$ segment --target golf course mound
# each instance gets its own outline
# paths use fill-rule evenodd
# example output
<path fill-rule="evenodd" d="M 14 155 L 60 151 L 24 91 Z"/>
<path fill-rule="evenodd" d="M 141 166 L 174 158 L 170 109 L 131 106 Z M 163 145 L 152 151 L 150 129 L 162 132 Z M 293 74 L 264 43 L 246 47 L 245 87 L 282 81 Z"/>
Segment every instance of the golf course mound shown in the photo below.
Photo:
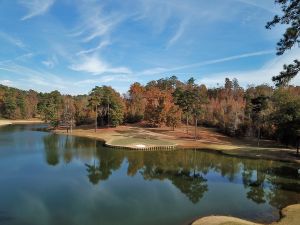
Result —
<path fill-rule="evenodd" d="M 176 148 L 176 144 L 169 141 L 155 139 L 143 138 L 139 138 L 127 137 L 125 138 L 120 138 L 111 140 L 106 142 L 105 145 L 108 147 L 121 149 L 142 150 L 146 151 L 155 150 L 172 150 Z"/>

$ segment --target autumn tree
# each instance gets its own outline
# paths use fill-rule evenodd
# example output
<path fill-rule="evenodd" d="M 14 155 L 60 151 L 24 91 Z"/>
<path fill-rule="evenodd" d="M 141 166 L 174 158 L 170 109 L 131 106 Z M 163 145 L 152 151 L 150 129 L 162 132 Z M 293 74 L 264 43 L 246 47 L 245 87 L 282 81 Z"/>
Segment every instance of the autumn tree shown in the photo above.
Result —
<path fill-rule="evenodd" d="M 69 129 L 72 133 L 73 126 L 75 125 L 74 116 L 75 118 L 75 110 L 74 99 L 71 97 L 73 96 L 64 96 L 63 99 L 63 106 L 64 104 L 63 112 L 61 116 L 61 121 L 60 121 L 66 128 L 68 133 Z"/>
<path fill-rule="evenodd" d="M 126 120 L 129 122 L 137 122 L 141 121 L 144 117 L 145 111 L 146 102 L 145 95 L 145 87 L 143 87 L 140 83 L 136 82 L 131 85 L 126 98 L 126 110 L 127 108 L 126 116 Z"/>
<path fill-rule="evenodd" d="M 87 95 L 79 95 L 72 98 L 74 98 L 75 116 L 74 114 L 76 126 L 77 125 L 90 124 L 92 124 L 94 120 L 95 122 L 95 116 L 92 114 L 96 112 L 94 112 L 94 108 L 91 108 L 89 104 L 89 98 L 91 98 Z"/>
<path fill-rule="evenodd" d="M 33 90 L 29 90 L 27 93 L 26 97 L 25 104 L 27 107 L 27 118 L 33 118 L 37 116 L 38 115 L 37 106 L 39 101 L 38 97 L 38 93 L 37 92 Z"/>
<path fill-rule="evenodd" d="M 148 124 L 153 127 L 159 127 L 163 125 L 165 121 L 166 112 L 165 107 L 166 96 L 162 93 L 158 87 L 152 84 L 147 84 L 146 89 L 145 96 L 147 100 L 145 111 L 145 119 Z"/>
<path fill-rule="evenodd" d="M 181 112 L 180 108 L 176 105 L 175 104 L 171 106 L 167 114 L 166 123 L 167 126 L 172 127 L 172 128 L 174 132 L 176 126 L 177 127 L 180 125 L 181 121 Z"/>
<path fill-rule="evenodd" d="M 145 87 L 145 96 L 146 102 L 145 115 L 145 119 L 150 126 L 156 126 L 160 127 L 165 125 L 170 126 L 174 128 L 179 125 L 178 121 L 180 117 L 181 113 L 180 108 L 176 107 L 174 99 L 173 94 L 176 88 L 180 83 L 175 76 L 168 78 L 160 79 L 156 81 L 150 81 Z"/>

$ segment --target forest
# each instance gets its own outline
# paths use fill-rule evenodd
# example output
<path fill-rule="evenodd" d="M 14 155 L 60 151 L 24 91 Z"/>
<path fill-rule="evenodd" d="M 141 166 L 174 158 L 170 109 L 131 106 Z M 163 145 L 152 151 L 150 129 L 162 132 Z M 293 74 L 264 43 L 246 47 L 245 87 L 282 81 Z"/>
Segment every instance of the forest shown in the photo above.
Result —
<path fill-rule="evenodd" d="M 71 129 L 75 126 L 88 125 L 95 127 L 110 127 L 135 123 L 140 126 L 153 127 L 169 127 L 173 129 L 180 126 L 186 126 L 186 131 L 197 138 L 196 132 L 190 126 L 203 126 L 216 128 L 221 132 L 230 136 L 241 137 L 251 137 L 275 140 L 287 145 L 296 145 L 297 139 L 297 133 L 300 128 L 300 87 L 289 85 L 274 87 L 264 84 L 257 86 L 252 85 L 245 88 L 241 87 L 237 79 L 231 79 L 226 78 L 223 86 L 208 88 L 202 84 L 197 84 L 196 79 L 192 78 L 183 83 L 175 76 L 165 78 L 151 81 L 144 85 L 136 82 L 131 85 L 127 93 L 122 95 L 109 86 L 96 86 L 89 94 L 73 96 L 54 91 L 50 93 L 39 93 L 33 90 L 25 91 L 10 87 L 0 85 L 0 118 L 11 119 L 22 119 L 39 118 L 48 123 L 54 128 L 58 127 Z"/>

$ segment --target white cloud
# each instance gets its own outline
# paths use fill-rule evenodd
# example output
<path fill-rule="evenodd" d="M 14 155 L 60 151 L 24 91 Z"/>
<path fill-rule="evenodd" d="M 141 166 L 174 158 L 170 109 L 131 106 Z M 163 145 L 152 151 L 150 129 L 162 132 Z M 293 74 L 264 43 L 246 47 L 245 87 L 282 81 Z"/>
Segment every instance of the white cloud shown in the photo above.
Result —
<path fill-rule="evenodd" d="M 9 86 L 13 84 L 14 83 L 10 80 L 4 79 L 6 80 L 0 80 L 0 84 L 4 85 Z"/>
<path fill-rule="evenodd" d="M 210 87 L 218 86 L 216 84 L 224 84 L 225 77 L 232 78 L 237 78 L 240 84 L 245 87 L 252 84 L 257 85 L 265 83 L 273 85 L 272 77 L 278 75 L 283 69 L 283 65 L 291 63 L 295 59 L 300 59 L 300 49 L 295 48 L 290 51 L 286 53 L 282 56 L 274 58 L 268 62 L 260 68 L 256 70 L 238 71 L 230 71 L 221 73 L 213 74 L 209 74 L 202 77 L 198 79 L 198 82 L 205 84 Z M 291 84 L 300 85 L 300 73 L 291 81 Z"/>
<path fill-rule="evenodd" d="M 52 5 L 53 5 L 55 0 L 21 0 L 20 3 L 25 6 L 28 10 L 28 14 L 21 18 L 21 20 L 26 20 L 36 16 L 41 15 L 47 12 Z"/>
<path fill-rule="evenodd" d="M 100 59 L 100 58 L 94 55 L 95 56 L 87 57 L 88 56 L 82 57 L 82 58 L 78 64 L 72 64 L 69 68 L 75 71 L 78 71 L 90 73 L 94 75 L 97 75 L 105 73 L 111 73 L 130 74 L 131 72 L 131 70 L 125 67 L 113 67 L 108 64 Z"/>
<path fill-rule="evenodd" d="M 1 38 L 13 45 L 19 47 L 19 48 L 24 49 L 26 47 L 24 43 L 19 39 L 8 34 L 0 31 L 0 38 Z"/>

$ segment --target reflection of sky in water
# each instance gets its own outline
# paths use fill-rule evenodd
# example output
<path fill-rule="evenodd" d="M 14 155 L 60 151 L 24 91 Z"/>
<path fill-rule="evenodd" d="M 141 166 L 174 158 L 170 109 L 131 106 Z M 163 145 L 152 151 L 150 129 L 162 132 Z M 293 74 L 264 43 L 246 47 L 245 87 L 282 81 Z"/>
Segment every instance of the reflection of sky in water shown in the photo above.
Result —
<path fill-rule="evenodd" d="M 0 222 L 7 224 L 75 224 L 127 225 L 143 224 L 147 225 L 156 224 L 184 224 L 198 217 L 213 214 L 230 215 L 267 222 L 279 218 L 278 208 L 294 203 L 300 202 L 300 183 L 297 169 L 294 165 L 261 160 L 248 160 L 207 153 L 191 151 L 157 152 L 135 152 L 106 149 L 98 142 L 89 139 L 55 135 L 45 132 L 29 130 L 37 125 L 30 126 L 8 126 L 0 128 Z"/>

